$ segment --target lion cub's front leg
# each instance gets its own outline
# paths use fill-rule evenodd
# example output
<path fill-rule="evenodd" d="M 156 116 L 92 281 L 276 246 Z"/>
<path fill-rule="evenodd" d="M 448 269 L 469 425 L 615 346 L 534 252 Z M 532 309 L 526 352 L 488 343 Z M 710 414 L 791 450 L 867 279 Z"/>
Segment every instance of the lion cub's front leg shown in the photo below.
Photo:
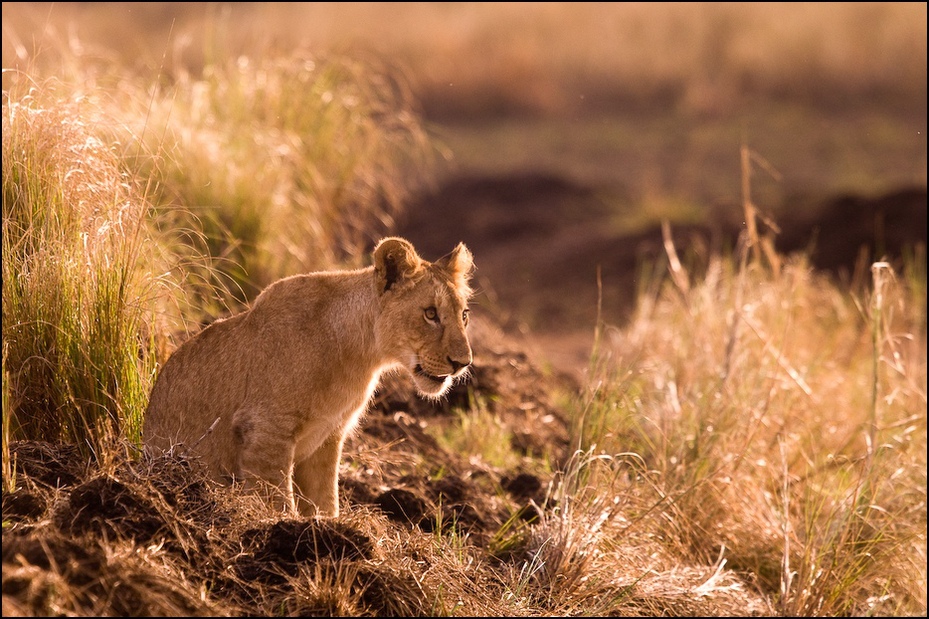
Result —
<path fill-rule="evenodd" d="M 325 441 L 308 457 L 294 464 L 294 481 L 297 506 L 301 514 L 310 517 L 339 516 L 338 489 L 338 470 L 344 439 L 344 432 L 340 427 L 327 437 Z"/>
<path fill-rule="evenodd" d="M 236 477 L 244 480 L 247 488 L 261 490 L 275 509 L 290 514 L 296 514 L 292 480 L 293 474 L 294 442 L 287 432 L 282 432 L 280 427 L 269 424 L 259 416 L 240 411 L 234 415 L 233 430 L 233 437 L 236 453 Z"/>

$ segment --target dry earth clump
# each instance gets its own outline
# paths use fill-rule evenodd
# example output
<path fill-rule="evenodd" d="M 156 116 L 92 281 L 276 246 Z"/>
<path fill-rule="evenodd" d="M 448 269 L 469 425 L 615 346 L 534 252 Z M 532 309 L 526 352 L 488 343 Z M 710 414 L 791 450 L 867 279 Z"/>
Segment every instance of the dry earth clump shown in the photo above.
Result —
<path fill-rule="evenodd" d="M 737 575 L 718 566 L 676 566 L 662 574 L 642 566 L 655 564 L 656 537 L 651 530 L 609 543 L 610 553 L 625 556 L 638 575 L 608 569 L 609 579 L 584 577 L 607 554 L 593 547 L 605 538 L 596 531 L 615 525 L 601 521 L 588 530 L 570 517 L 562 480 L 574 461 L 562 399 L 577 387 L 570 378 L 543 372 L 485 321 L 474 321 L 476 361 L 472 378 L 438 403 L 421 400 L 401 375 L 387 379 L 356 435 L 347 444 L 340 480 L 343 515 L 333 520 L 296 519 L 278 514 L 239 488 L 221 486 L 209 480 L 199 462 L 177 454 L 146 460 L 119 446 L 88 463 L 73 445 L 27 441 L 11 442 L 16 490 L 3 489 L 3 615 L 206 615 L 514 615 L 578 613 L 585 608 L 651 614 L 765 614 L 769 607 Z M 460 427 L 480 419 L 490 424 L 471 433 L 492 443 L 508 440 L 508 457 L 495 462 L 486 459 L 477 442 L 472 452 L 461 451 Z M 627 522 L 614 506 L 608 514 L 618 524 Z"/>
<path fill-rule="evenodd" d="M 193 615 L 258 614 L 420 614 L 431 611 L 423 583 L 441 560 L 435 554 L 434 535 L 456 535 L 470 553 L 531 501 L 543 503 L 546 478 L 537 470 L 502 470 L 476 457 L 468 459 L 440 446 L 441 428 L 458 423 L 462 408 L 479 398 L 510 432 L 515 452 L 566 458 L 568 433 L 563 415 L 546 391 L 538 389 L 544 377 L 522 354 L 503 347 L 482 347 L 470 383 L 458 386 L 446 400 L 432 404 L 414 396 L 412 386 L 401 376 L 390 377 L 346 451 L 342 479 L 346 517 L 333 520 L 284 519 L 238 489 L 220 486 L 207 479 L 198 461 L 175 455 L 146 460 L 119 449 L 88 463 L 73 445 L 25 441 L 11 442 L 16 491 L 3 491 L 3 614 Z M 468 587 L 481 578 L 474 574 Z"/>

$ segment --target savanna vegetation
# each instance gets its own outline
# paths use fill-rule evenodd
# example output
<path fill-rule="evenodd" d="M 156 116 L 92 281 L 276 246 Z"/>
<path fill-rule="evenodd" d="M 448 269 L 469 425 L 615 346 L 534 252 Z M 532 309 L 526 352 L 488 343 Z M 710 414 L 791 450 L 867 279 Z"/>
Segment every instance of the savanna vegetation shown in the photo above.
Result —
<path fill-rule="evenodd" d="M 872 260 L 843 280 L 815 269 L 804 252 L 780 253 L 757 208 L 784 190 L 762 186 L 757 170 L 809 156 L 795 139 L 755 152 L 735 141 L 732 169 L 720 177 L 647 178 L 627 191 L 624 206 L 641 201 L 641 211 L 618 214 L 614 225 L 635 230 L 650 219 L 699 220 L 710 197 L 727 191 L 745 224 L 739 240 L 723 252 L 691 251 L 665 232 L 660 260 L 640 265 L 632 310 L 620 324 L 601 313 L 587 326 L 594 344 L 581 371 L 568 377 L 525 350 L 501 322 L 493 298 L 477 299 L 473 329 L 475 373 L 442 403 L 418 401 L 400 375 L 387 381 L 346 452 L 341 473 L 343 515 L 327 522 L 283 518 L 241 491 L 209 483 L 194 460 L 140 456 L 141 417 L 157 370 L 178 343 L 208 321 L 240 308 L 270 281 L 297 271 L 362 265 L 375 238 L 395 231 L 397 218 L 417 193 L 441 177 L 451 155 L 473 170 L 507 165 L 535 150 L 535 165 L 548 169 L 559 151 L 582 179 L 584 158 L 546 130 L 554 118 L 630 105 L 638 119 L 653 105 L 688 118 L 737 116 L 741 105 L 778 110 L 778 122 L 791 127 L 785 108 L 896 109 L 894 115 L 871 115 L 872 143 L 829 142 L 820 154 L 853 153 L 818 179 L 834 187 L 874 190 L 885 184 L 926 184 L 925 138 L 915 150 L 905 126 L 920 109 L 925 136 L 926 4 L 703 5 L 502 5 L 490 11 L 463 3 L 329 5 L 148 3 L 123 7 L 3 4 L 3 615 L 641 615 L 926 615 L 926 261 L 924 244 Z M 529 144 L 557 143 L 514 153 L 501 131 L 521 115 L 539 120 Z M 654 119 L 621 139 L 644 145 L 663 134 Z M 861 152 L 881 144 L 899 165 L 874 164 Z M 602 161 L 586 178 L 604 178 L 608 165 Z M 585 148 L 607 152 L 602 134 Z M 484 116 L 472 133 L 463 128 L 474 116 Z"/>

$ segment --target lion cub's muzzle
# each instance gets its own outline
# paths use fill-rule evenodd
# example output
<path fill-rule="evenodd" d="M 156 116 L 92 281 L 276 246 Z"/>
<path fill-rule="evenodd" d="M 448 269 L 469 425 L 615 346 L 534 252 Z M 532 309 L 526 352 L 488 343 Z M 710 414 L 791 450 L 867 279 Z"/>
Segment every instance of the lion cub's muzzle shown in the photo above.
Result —
<path fill-rule="evenodd" d="M 441 396 L 449 390 L 456 379 L 466 374 L 472 362 L 471 353 L 469 349 L 467 355 L 456 358 L 447 355 L 446 360 L 447 367 L 437 371 L 424 368 L 421 363 L 417 363 L 412 370 L 415 385 L 421 394 L 433 397 Z"/>
<path fill-rule="evenodd" d="M 442 382 L 446 380 L 456 378 L 467 372 L 472 362 L 470 358 L 466 360 L 457 360 L 447 357 L 447 361 L 451 371 L 444 373 L 431 373 L 424 368 L 421 364 L 417 364 L 414 368 L 414 374 L 430 379 L 436 382 Z"/>

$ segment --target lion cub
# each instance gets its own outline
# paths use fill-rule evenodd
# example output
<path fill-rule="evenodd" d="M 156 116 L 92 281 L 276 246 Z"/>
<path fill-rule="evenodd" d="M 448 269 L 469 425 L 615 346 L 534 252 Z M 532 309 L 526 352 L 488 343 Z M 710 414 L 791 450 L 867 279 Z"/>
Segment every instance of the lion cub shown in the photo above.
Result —
<path fill-rule="evenodd" d="M 288 277 L 273 283 L 259 295 L 250 309 L 227 319 L 217 321 L 180 346 L 163 366 L 154 386 L 144 420 L 144 440 L 148 453 L 179 447 L 203 459 L 216 479 L 243 478 L 248 485 L 270 485 L 276 506 L 310 516 L 338 516 L 338 469 L 343 443 L 365 409 L 383 372 L 399 366 L 408 369 L 421 396 L 435 398 L 442 396 L 473 362 L 467 331 L 472 255 L 463 243 L 433 264 L 420 258 L 409 241 L 394 237 L 379 241 L 373 253 L 373 266 L 357 270 L 320 272 Z"/>

